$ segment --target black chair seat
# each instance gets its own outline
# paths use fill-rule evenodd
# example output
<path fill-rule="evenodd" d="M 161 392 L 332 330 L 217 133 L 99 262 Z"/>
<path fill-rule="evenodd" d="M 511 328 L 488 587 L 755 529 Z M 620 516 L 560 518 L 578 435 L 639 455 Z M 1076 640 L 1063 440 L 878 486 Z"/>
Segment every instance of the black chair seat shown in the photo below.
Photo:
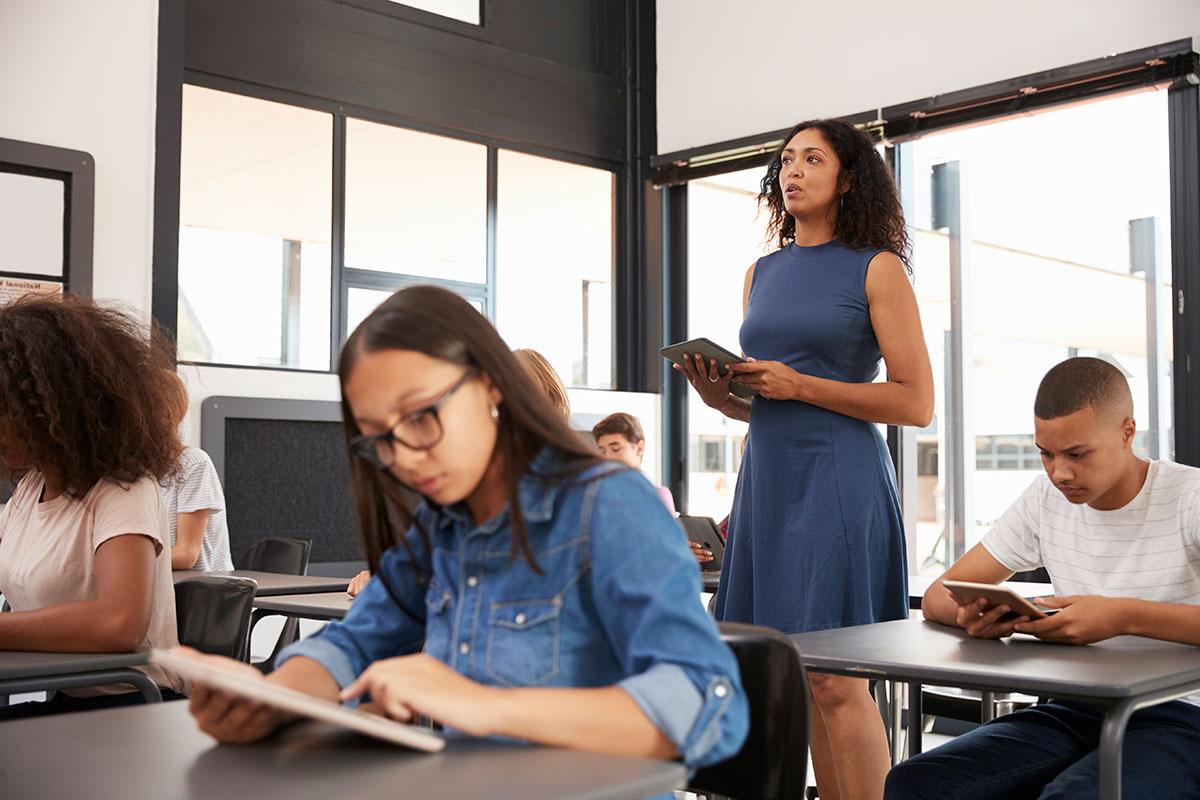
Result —
<path fill-rule="evenodd" d="M 689 784 L 689 791 L 739 798 L 761 798 L 765 800 L 798 800 L 804 796 L 807 779 L 808 719 L 806 674 L 794 645 L 785 635 L 771 629 L 734 623 L 718 623 L 722 639 L 732 649 L 737 659 L 750 708 L 750 730 L 745 744 L 737 755 L 725 761 L 698 771 Z"/>

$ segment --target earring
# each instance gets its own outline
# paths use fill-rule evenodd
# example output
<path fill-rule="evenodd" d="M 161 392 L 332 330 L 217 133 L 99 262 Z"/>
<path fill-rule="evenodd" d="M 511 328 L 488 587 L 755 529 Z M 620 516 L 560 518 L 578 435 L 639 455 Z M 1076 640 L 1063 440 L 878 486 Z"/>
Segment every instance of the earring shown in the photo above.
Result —
<path fill-rule="evenodd" d="M 499 415 L 499 411 L 497 406 L 493 405 L 490 408 L 491 417 L 493 421 L 498 421 Z"/>

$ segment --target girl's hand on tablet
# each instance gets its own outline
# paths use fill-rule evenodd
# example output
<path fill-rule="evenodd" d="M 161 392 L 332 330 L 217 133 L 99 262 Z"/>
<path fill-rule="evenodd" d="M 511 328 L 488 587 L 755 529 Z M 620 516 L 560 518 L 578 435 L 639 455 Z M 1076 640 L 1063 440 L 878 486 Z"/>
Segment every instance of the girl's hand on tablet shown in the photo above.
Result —
<path fill-rule="evenodd" d="M 200 729 L 221 743 L 246 743 L 256 741 L 265 737 L 291 718 L 287 713 L 267 705 L 219 690 L 210 688 L 200 683 L 194 683 L 189 701 L 189 710 L 195 718 Z M 265 680 L 264 676 L 255 668 L 242 662 L 220 656 L 206 655 L 184 646 L 181 651 L 198 658 L 216 663 L 228 669 L 235 669 L 249 678 Z"/>
<path fill-rule="evenodd" d="M 418 715 L 427 716 L 447 726 L 475 736 L 487 736 L 500 732 L 496 709 L 501 690 L 479 684 L 463 676 L 432 656 L 423 653 L 376 661 L 342 692 L 343 701 L 369 694 L 371 698 L 369 709 L 403 722 L 410 722 Z"/>

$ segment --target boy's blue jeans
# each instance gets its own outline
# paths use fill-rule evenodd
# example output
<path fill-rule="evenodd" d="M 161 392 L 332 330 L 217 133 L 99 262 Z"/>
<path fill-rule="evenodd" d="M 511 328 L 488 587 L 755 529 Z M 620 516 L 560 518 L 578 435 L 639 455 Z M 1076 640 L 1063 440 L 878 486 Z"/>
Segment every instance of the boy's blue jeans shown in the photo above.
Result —
<path fill-rule="evenodd" d="M 1026 798 L 1085 800 L 1099 795 L 1099 741 L 1104 711 L 1100 707 L 1066 701 L 1051 701 L 999 718 L 930 751 L 904 761 L 889 773 L 884 800 L 952 798 L 959 800 L 1015 800 Z M 1137 711 L 1128 723 L 1123 746 L 1122 769 L 1122 794 L 1129 798 L 1200 798 L 1200 707 L 1179 700 Z"/>

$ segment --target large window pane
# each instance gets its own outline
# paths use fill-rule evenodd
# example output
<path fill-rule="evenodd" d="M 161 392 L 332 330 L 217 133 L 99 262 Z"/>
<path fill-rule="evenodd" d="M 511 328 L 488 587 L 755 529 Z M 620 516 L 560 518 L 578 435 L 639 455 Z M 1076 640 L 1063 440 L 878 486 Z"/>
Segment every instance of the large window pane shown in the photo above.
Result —
<path fill-rule="evenodd" d="M 496 325 L 511 347 L 531 347 L 543 353 L 567 385 L 606 389 L 613 386 L 612 339 L 612 299 L 614 184 L 612 172 L 501 150 L 498 161 Z"/>
<path fill-rule="evenodd" d="M 945 446 L 946 368 L 942 354 L 948 323 L 949 231 L 933 227 L 941 194 L 932 175 L 936 165 L 957 161 L 966 177 L 971 363 L 960 365 L 971 408 L 967 430 L 974 443 L 974 456 L 965 463 L 973 487 L 965 547 L 973 546 L 1042 468 L 1033 441 L 1033 400 L 1042 375 L 1057 362 L 1074 355 L 1099 356 L 1119 366 L 1130 380 L 1139 432 L 1134 448 L 1142 455 L 1172 458 L 1171 363 L 1168 142 L 1166 92 L 1136 94 L 923 138 L 910 145 L 915 163 L 916 285 L 937 382 L 937 413 L 934 425 L 919 434 L 918 567 L 939 571 L 944 562 L 945 496 L 958 476 L 946 472 Z M 1147 284 L 1147 258 L 1153 258 L 1156 281 Z M 1157 314 L 1148 314 L 1148 295 L 1153 299 Z M 1159 436 L 1147 436 L 1153 420 Z"/>
<path fill-rule="evenodd" d="M 351 119 L 347 121 L 346 243 L 345 262 L 347 267 L 477 283 L 486 282 L 486 146 L 369 122 Z"/>
<path fill-rule="evenodd" d="M 733 352 L 741 353 L 739 333 L 743 316 L 742 301 L 745 272 L 753 260 L 774 249 L 765 241 L 765 217 L 759 216 L 756 198 L 764 167 L 693 181 L 688 186 L 688 338 L 706 337 Z M 705 406 L 694 391 L 688 390 L 688 513 L 721 519 L 729 513 L 741 459 L 743 437 L 749 425 L 731 419 Z"/>
<path fill-rule="evenodd" d="M 324 370 L 329 368 L 332 118 L 327 114 L 192 86 L 183 87 L 179 262 L 179 358 L 216 363 L 295 367 Z"/>

